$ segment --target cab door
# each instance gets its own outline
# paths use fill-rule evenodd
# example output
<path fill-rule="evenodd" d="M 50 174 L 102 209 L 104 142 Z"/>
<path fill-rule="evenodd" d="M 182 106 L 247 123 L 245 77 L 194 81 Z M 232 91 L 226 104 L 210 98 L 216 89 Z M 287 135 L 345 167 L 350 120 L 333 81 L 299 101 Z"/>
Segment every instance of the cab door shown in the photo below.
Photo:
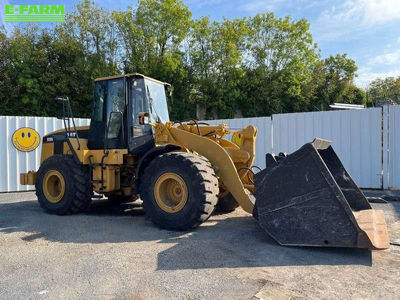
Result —
<path fill-rule="evenodd" d="M 127 147 L 127 125 L 126 127 L 127 112 L 126 87 L 125 78 L 117 78 L 95 82 L 94 99 L 88 141 L 88 145 L 89 149 L 123 149 Z"/>
<path fill-rule="evenodd" d="M 129 123 L 128 136 L 128 142 L 129 152 L 136 154 L 142 154 L 154 147 L 153 130 L 152 126 L 145 124 L 139 124 L 139 113 L 149 112 L 149 105 L 145 86 L 144 79 L 139 77 L 132 77 L 127 80 L 128 90 Z"/>

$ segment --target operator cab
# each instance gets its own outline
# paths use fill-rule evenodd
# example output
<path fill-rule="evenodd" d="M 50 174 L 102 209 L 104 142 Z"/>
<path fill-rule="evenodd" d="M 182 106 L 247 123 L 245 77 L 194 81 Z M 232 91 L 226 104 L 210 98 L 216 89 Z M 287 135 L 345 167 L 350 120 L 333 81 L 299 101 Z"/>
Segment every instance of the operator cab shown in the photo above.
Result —
<path fill-rule="evenodd" d="M 152 126 L 145 122 L 143 116 L 146 116 L 150 122 L 156 123 L 160 122 L 164 123 L 169 121 L 169 118 L 166 94 L 169 84 L 136 73 L 95 79 L 94 97 L 88 141 L 88 149 L 128 149 L 130 153 L 137 154 L 141 154 L 154 147 L 154 143 Z"/>

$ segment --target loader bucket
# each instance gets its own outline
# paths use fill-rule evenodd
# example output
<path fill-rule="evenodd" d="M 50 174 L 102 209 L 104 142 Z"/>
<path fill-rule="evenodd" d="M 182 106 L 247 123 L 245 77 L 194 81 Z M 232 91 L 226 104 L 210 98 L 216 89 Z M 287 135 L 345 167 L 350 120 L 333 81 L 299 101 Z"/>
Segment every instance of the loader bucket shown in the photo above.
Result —
<path fill-rule="evenodd" d="M 288 155 L 282 153 L 278 156 L 267 154 L 267 168 L 255 175 L 255 188 L 256 200 L 254 214 L 263 229 L 281 245 L 292 246 L 349 247 L 375 249 L 389 249 L 389 240 L 384 216 L 382 211 L 372 209 L 368 201 L 349 175 L 331 146 L 331 142 L 316 138 L 312 143 L 308 143 L 292 154 Z"/>

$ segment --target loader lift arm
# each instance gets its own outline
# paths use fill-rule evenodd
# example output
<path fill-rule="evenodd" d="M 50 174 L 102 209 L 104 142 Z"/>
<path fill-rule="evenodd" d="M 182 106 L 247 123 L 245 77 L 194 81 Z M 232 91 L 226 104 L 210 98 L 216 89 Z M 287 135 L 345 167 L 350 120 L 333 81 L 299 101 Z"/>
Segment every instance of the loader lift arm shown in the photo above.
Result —
<path fill-rule="evenodd" d="M 196 152 L 210 160 L 215 169 L 216 173 L 220 178 L 227 190 L 233 195 L 235 199 L 246 212 L 252 214 L 254 206 L 249 196 L 246 192 L 233 161 L 225 149 L 211 139 L 204 137 L 176 128 L 170 128 L 170 132 L 173 138 L 180 143 L 186 148 Z"/>

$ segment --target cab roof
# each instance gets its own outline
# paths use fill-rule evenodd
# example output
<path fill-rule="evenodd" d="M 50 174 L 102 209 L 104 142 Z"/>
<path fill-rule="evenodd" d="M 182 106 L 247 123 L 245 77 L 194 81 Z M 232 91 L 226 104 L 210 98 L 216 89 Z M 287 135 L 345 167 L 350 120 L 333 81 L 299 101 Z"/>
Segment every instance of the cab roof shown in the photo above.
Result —
<path fill-rule="evenodd" d="M 144 78 L 166 86 L 170 86 L 170 84 L 165 82 L 164 82 L 151 78 L 139 73 L 128 73 L 130 74 L 125 74 L 117 75 L 106 77 L 97 78 L 96 77 L 95 82 L 107 80 L 122 78 L 127 77 L 125 78 L 132 77 Z"/>

